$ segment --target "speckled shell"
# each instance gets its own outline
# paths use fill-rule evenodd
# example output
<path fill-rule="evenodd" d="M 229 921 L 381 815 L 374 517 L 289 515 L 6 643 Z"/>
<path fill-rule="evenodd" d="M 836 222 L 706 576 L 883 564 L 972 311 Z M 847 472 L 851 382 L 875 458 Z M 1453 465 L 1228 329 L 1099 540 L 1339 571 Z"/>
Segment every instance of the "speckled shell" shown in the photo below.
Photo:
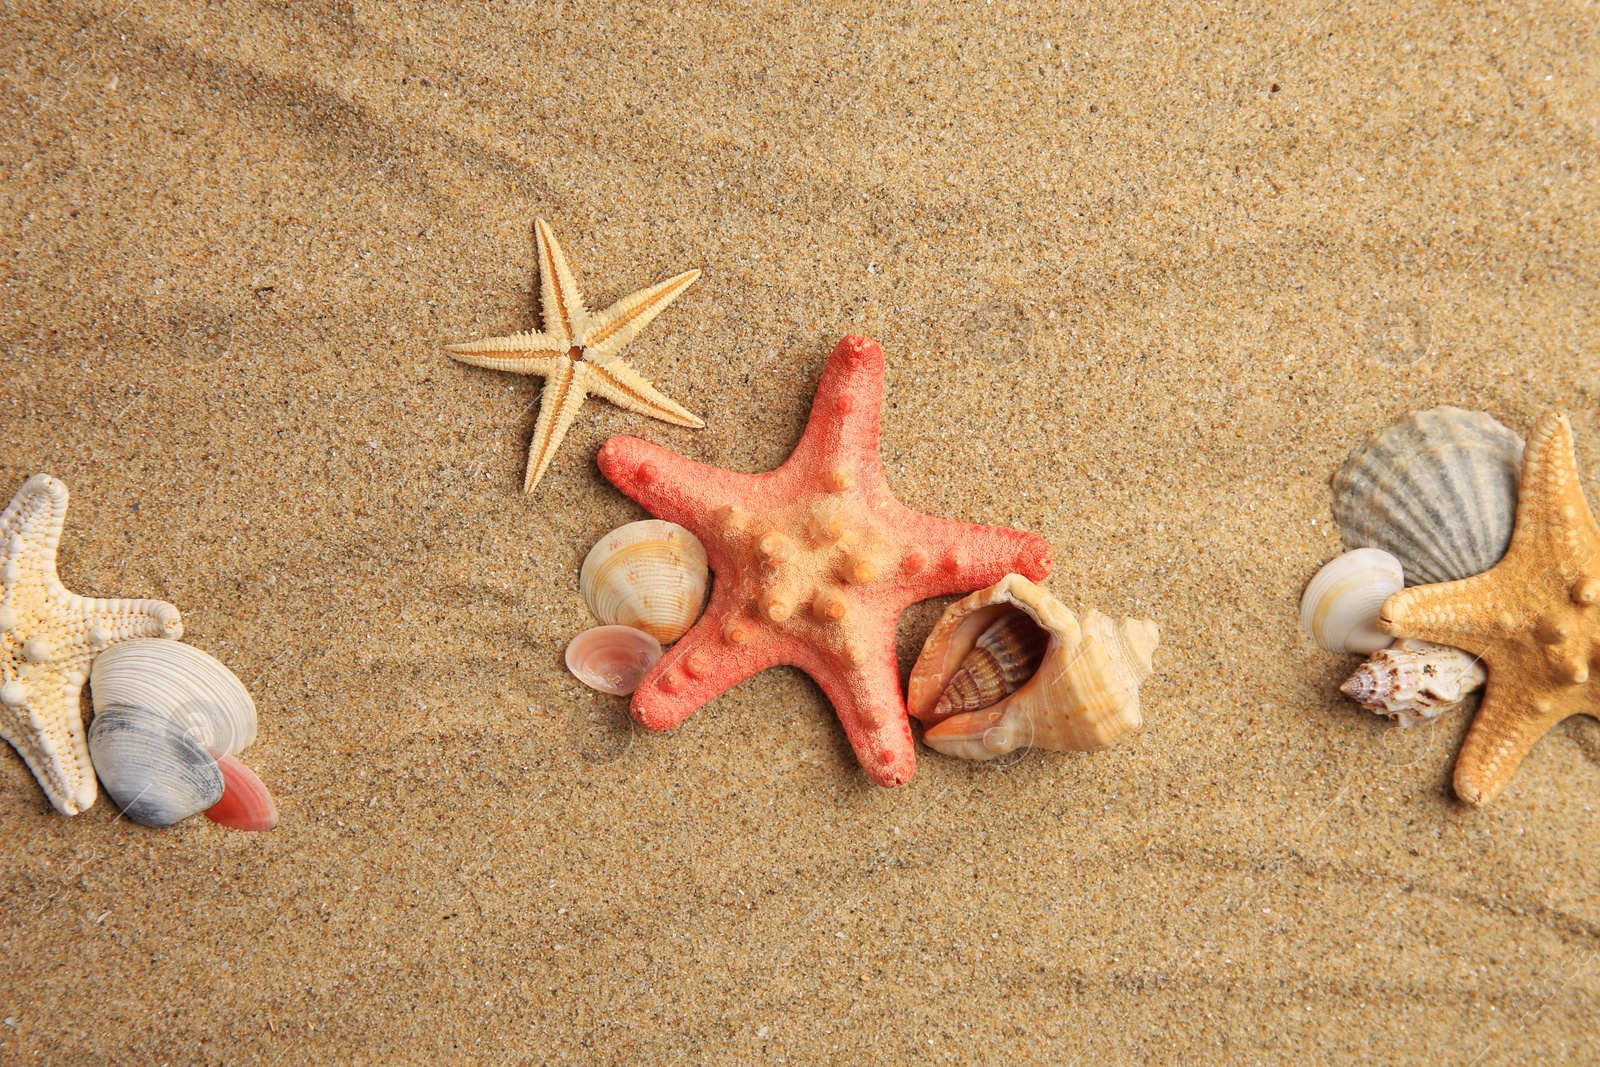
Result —
<path fill-rule="evenodd" d="M 99 655 L 93 663 L 89 681 L 96 713 L 107 706 L 140 707 L 168 716 L 188 729 L 202 746 L 217 752 L 236 756 L 254 741 L 257 730 L 257 712 L 251 696 L 239 679 L 221 661 L 190 645 L 164 639 L 140 638 L 117 644 Z"/>
<path fill-rule="evenodd" d="M 587 554 L 580 573 L 580 590 L 592 613 L 603 623 L 641 629 L 663 644 L 670 644 L 687 631 L 702 611 L 709 577 L 707 558 L 699 539 L 680 525 L 652 518 L 630 523 L 608 533 Z"/>
<path fill-rule="evenodd" d="M 1401 727 L 1409 727 L 1434 718 L 1459 704 L 1486 683 L 1486 670 L 1481 660 L 1462 650 L 1417 639 L 1406 638 L 1371 655 L 1341 687 L 1341 691 L 1370 712 L 1392 717 Z"/>
<path fill-rule="evenodd" d="M 565 662 L 570 672 L 584 684 L 612 695 L 625 696 L 634 692 L 644 676 L 662 656 L 662 647 L 653 635 L 637 629 L 616 624 L 587 629 L 571 641 L 565 650 Z"/>
<path fill-rule="evenodd" d="M 164 714 L 147 708 L 112 705 L 98 708 L 88 733 L 88 744 L 94 769 L 109 795 L 130 820 L 152 827 L 168 826 L 216 804 L 224 794 L 224 780 L 216 760 L 186 727 Z"/>
<path fill-rule="evenodd" d="M 1300 621 L 1307 635 L 1328 651 L 1368 654 L 1391 645 L 1393 638 L 1379 632 L 1374 626 L 1386 598 L 1404 587 L 1404 575 L 1400 561 L 1388 553 L 1377 549 L 1363 548 L 1344 553 L 1325 564 L 1306 586 L 1300 606 Z"/>
<path fill-rule="evenodd" d="M 908 681 L 907 709 L 927 726 L 923 741 L 945 754 L 971 759 L 991 759 L 1026 746 L 1063 751 L 1088 751 L 1107 747 L 1142 725 L 1137 686 L 1152 672 L 1151 656 L 1160 638 L 1154 622 L 1125 618 L 1119 623 L 1094 610 L 1081 621 L 1046 590 L 1013 573 L 995 585 L 972 594 L 948 608 L 930 634 Z M 1013 692 L 988 707 L 943 717 L 936 711 L 941 696 L 985 631 L 1007 614 L 1023 612 L 1047 634 L 1046 648 L 1037 672 Z"/>
<path fill-rule="evenodd" d="M 1332 509 L 1347 548 L 1373 547 L 1387 551 L 1400 560 L 1409 584 L 1430 584 L 1466 578 L 1489 569 L 1504 555 L 1513 531 L 1524 441 L 1486 413 L 1443 406 L 1412 414 L 1376 434 L 1354 450 L 1332 479 Z"/>

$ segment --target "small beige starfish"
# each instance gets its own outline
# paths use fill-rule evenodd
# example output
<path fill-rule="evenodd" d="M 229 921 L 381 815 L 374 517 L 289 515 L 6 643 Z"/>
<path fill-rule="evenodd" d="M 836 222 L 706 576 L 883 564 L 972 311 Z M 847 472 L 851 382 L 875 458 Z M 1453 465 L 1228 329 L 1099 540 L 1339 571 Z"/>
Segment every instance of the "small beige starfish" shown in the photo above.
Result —
<path fill-rule="evenodd" d="M 627 409 L 684 427 L 703 428 L 703 421 L 660 392 L 619 357 L 622 350 L 637 333 L 701 275 L 694 269 L 624 297 L 597 315 L 588 310 L 559 245 L 542 218 L 535 223 L 545 330 L 445 346 L 455 360 L 494 369 L 543 376 L 546 382 L 530 447 L 524 491 L 530 492 L 546 470 L 587 395 L 593 392 Z"/>
<path fill-rule="evenodd" d="M 133 637 L 182 637 L 182 623 L 177 607 L 159 600 L 83 598 L 64 589 L 56 571 L 56 551 L 63 529 L 68 497 L 65 484 L 45 474 L 31 476 L 0 515 L 0 735 L 20 753 L 55 807 L 70 816 L 94 804 L 97 783 L 89 759 L 78 699 L 93 658 L 107 646 Z"/>

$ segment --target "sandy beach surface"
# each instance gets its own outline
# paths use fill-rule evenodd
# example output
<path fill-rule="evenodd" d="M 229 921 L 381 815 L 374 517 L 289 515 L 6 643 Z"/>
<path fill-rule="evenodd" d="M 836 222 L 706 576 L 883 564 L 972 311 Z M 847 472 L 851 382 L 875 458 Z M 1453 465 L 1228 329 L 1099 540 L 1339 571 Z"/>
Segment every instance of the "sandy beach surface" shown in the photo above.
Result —
<path fill-rule="evenodd" d="M 1303 584 L 1339 547 L 1327 481 L 1351 445 L 1410 410 L 1447 402 L 1488 411 L 1521 433 L 1551 407 L 1571 414 L 1589 500 L 1600 503 L 1600 19 L 1592 8 L 1282 5 L 822 4 L 68 3 L 0 12 L 0 500 L 42 470 L 72 490 L 59 570 L 76 593 L 164 598 L 183 609 L 187 640 L 226 661 L 254 691 L 261 733 L 246 757 L 279 799 L 281 828 L 252 836 L 194 818 L 162 832 L 129 824 L 106 798 L 74 819 L 56 815 L 17 754 L 0 750 L 0 1059 L 13 1064 L 573 1063 L 616 1064 L 1586 1064 L 1600 1059 L 1600 721 L 1573 718 L 1539 741 L 1502 797 L 1473 812 L 1449 788 L 1469 709 L 1402 732 L 1337 694 L 1355 659 L 1321 652 L 1295 624 Z M 631 728 L 623 701 L 584 689 L 562 667 L 563 645 L 592 622 L 576 587 L 583 554 L 605 531 L 644 514 L 597 473 L 596 450 L 623 432 L 736 471 L 772 469 L 798 440 L 826 353 L 848 332 L 873 335 L 889 357 L 881 452 L 894 492 L 922 512 L 1042 533 L 1058 560 L 1049 587 L 1071 607 L 1155 618 L 1163 633 L 1140 732 L 1112 750 L 972 765 L 920 748 L 916 778 L 892 791 L 866 780 L 817 685 L 791 668 L 761 673 L 665 734 Z M 534 218 L 550 221 L 595 307 L 692 266 L 706 273 L 628 348 L 634 367 L 708 423 L 678 429 L 591 399 L 534 495 L 520 492 L 540 381 L 451 363 L 442 344 L 538 327 Z M 904 614 L 897 649 L 907 671 L 944 599 Z"/>

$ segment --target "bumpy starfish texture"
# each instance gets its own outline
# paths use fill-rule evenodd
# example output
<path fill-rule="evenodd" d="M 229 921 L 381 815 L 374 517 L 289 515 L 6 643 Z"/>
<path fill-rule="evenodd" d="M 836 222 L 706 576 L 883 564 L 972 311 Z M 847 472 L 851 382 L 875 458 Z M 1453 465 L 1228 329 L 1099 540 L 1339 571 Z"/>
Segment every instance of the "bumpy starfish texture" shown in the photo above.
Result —
<path fill-rule="evenodd" d="M 598 464 L 606 477 L 655 516 L 684 525 L 702 541 L 716 579 L 710 603 L 699 621 L 649 672 L 631 700 L 635 720 L 652 730 L 673 727 L 717 695 L 759 671 L 777 665 L 795 665 L 814 678 L 832 702 L 864 771 L 881 786 L 903 785 L 915 771 L 915 755 L 895 657 L 895 621 L 906 606 L 929 597 L 964 592 L 994 583 L 1011 571 L 1039 580 L 1051 570 L 1051 548 L 1043 538 L 1020 531 L 952 522 L 911 511 L 894 498 L 884 478 L 877 447 L 885 366 L 882 350 L 869 339 L 852 335 L 839 342 L 826 364 L 804 435 L 787 461 L 775 471 L 754 476 L 706 466 L 635 438 L 614 436 L 601 447 Z"/>
<path fill-rule="evenodd" d="M 181 615 L 173 605 L 154 599 L 88 599 L 66 591 L 57 575 L 56 556 L 69 496 L 63 482 L 39 473 L 26 482 L 0 516 L 0 735 L 20 753 L 56 809 L 70 816 L 94 804 L 96 788 L 79 707 L 79 694 L 95 656 L 108 646 L 133 637 L 181 637 Z"/>
<path fill-rule="evenodd" d="M 600 395 L 618 406 L 678 425 L 701 429 L 705 422 L 657 390 L 619 356 L 623 348 L 674 299 L 700 277 L 700 270 L 691 270 L 621 299 L 600 313 L 589 312 L 561 250 L 545 221 L 536 219 L 536 249 L 541 277 L 544 330 L 445 346 L 448 353 L 457 361 L 493 369 L 542 376 L 545 380 L 539 413 L 530 446 L 524 491 L 531 491 L 548 467 L 587 395 Z"/>
<path fill-rule="evenodd" d="M 1377 626 L 1386 634 L 1421 639 L 1459 648 L 1481 657 L 1489 670 L 1485 695 L 1458 758 L 1453 780 L 1458 796 L 1472 805 L 1484 805 L 1502 790 L 1531 746 L 1555 724 L 1576 713 L 1600 717 L 1600 687 L 1590 681 L 1591 671 L 1600 667 L 1600 535 L 1581 489 L 1570 424 L 1563 414 L 1551 413 L 1538 422 L 1525 447 L 1514 534 L 1506 555 L 1491 570 L 1464 580 L 1409 588 L 1386 599 Z"/>

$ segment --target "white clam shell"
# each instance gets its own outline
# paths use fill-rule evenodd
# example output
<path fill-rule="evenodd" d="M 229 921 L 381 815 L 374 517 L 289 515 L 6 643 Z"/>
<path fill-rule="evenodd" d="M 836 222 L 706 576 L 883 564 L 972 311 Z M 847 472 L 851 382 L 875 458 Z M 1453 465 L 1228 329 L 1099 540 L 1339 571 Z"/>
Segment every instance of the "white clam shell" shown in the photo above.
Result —
<path fill-rule="evenodd" d="M 166 716 L 186 728 L 204 748 L 235 756 L 253 743 L 258 729 L 255 705 L 244 685 L 224 664 L 199 649 L 177 641 L 155 638 L 127 640 L 110 648 L 95 658 L 89 680 L 96 712 L 108 707 L 143 708 Z"/>
<path fill-rule="evenodd" d="M 147 826 L 165 827 L 215 805 L 224 793 L 224 779 L 216 760 L 188 728 L 164 713 L 143 707 L 111 705 L 98 708 L 88 733 L 88 744 L 94 768 L 106 790 L 127 818 Z"/>
<path fill-rule="evenodd" d="M 603 623 L 631 627 L 647 632 L 664 644 L 670 644 L 685 633 L 702 611 L 709 577 L 706 553 L 698 538 L 680 525 L 652 518 L 627 524 L 603 536 L 586 555 L 580 574 L 580 590 L 593 615 Z"/>
<path fill-rule="evenodd" d="M 1401 562 L 1389 553 L 1376 549 L 1362 548 L 1337 556 L 1318 571 L 1307 586 L 1301 601 L 1300 619 L 1305 632 L 1327 651 L 1368 654 L 1390 646 L 1394 639 L 1377 631 L 1374 625 L 1385 599 L 1405 586 Z"/>
<path fill-rule="evenodd" d="M 645 675 L 662 656 L 662 647 L 655 637 L 641 630 L 619 625 L 606 625 L 584 631 L 571 641 L 565 650 L 565 661 L 568 668 L 580 681 L 594 689 L 614 695 L 625 696 L 634 692 Z"/>
<path fill-rule="evenodd" d="M 1410 584 L 1429 584 L 1466 578 L 1489 569 L 1504 555 L 1513 531 L 1524 443 L 1518 435 L 1485 413 L 1444 406 L 1411 414 L 1376 434 L 1354 449 L 1332 480 L 1332 509 L 1347 548 L 1370 547 L 1382 549 L 1399 559 Z"/>

